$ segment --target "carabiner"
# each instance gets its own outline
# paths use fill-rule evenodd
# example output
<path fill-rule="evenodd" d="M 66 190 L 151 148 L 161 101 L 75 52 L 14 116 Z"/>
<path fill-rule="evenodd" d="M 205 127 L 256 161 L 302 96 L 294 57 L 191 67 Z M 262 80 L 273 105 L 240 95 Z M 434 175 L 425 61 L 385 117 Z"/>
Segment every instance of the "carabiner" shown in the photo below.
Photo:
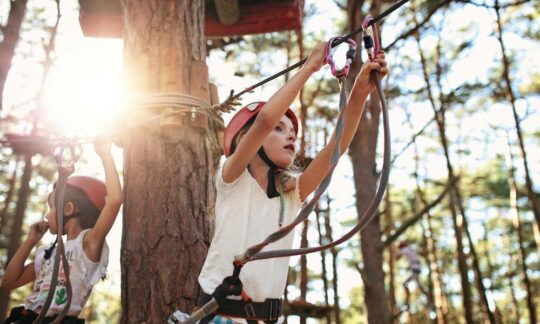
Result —
<path fill-rule="evenodd" d="M 380 49 L 379 39 L 375 23 L 371 23 L 374 18 L 369 15 L 365 17 L 362 25 L 363 29 L 363 36 L 364 48 L 367 50 L 370 61 L 373 62 L 376 56 Z"/>
<path fill-rule="evenodd" d="M 337 78 L 339 78 L 347 75 L 356 53 L 357 44 L 354 40 L 349 38 L 344 40 L 343 41 L 343 37 L 332 37 L 328 42 L 325 51 L 325 62 L 329 64 L 332 74 Z M 337 69 L 331 55 L 331 50 L 334 46 L 334 42 L 335 43 L 339 41 L 341 43 L 346 42 L 350 47 L 346 54 L 346 62 L 343 68 Z"/>

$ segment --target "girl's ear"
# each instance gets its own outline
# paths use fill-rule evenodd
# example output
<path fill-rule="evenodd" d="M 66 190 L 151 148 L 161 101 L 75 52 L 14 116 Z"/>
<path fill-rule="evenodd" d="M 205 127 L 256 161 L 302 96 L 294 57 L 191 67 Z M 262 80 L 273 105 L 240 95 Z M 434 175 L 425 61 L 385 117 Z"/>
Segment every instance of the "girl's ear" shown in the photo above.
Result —
<path fill-rule="evenodd" d="M 64 204 L 64 215 L 66 216 L 70 216 L 74 214 L 76 210 L 76 209 L 75 205 L 71 202 L 68 202 Z"/>

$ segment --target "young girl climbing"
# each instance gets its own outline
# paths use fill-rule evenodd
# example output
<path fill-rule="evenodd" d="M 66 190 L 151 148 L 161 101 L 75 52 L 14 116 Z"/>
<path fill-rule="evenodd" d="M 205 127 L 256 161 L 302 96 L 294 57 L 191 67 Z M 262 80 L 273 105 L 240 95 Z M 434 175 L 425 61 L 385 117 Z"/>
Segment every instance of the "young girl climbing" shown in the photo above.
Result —
<path fill-rule="evenodd" d="M 41 221 L 32 225 L 27 238 L 17 251 L 9 263 L 1 284 L 2 288 L 13 289 L 34 281 L 33 291 L 23 306 L 12 309 L 6 323 L 32 323 L 43 308 L 51 282 L 54 257 L 57 251 L 54 244 L 50 248 L 42 247 L 37 250 L 34 262 L 24 265 L 25 261 L 34 247 L 48 230 L 53 234 L 57 233 L 58 226 L 63 226 L 63 230 L 67 237 L 64 247 L 70 270 L 69 275 L 73 293 L 70 308 L 62 323 L 77 323 L 85 321 L 77 318 L 89 296 L 93 286 L 105 275 L 108 262 L 109 249 L 105 239 L 115 220 L 123 200 L 123 195 L 117 171 L 110 150 L 112 144 L 106 140 L 95 143 L 95 150 L 101 159 L 105 173 L 105 183 L 94 178 L 82 176 L 73 176 L 68 179 L 62 208 L 64 212 L 64 224 L 57 224 L 56 215 L 55 197 L 58 193 L 55 187 L 48 197 L 47 221 Z M 67 301 L 66 286 L 66 276 L 61 265 L 53 300 L 43 322 L 52 321 L 63 309 Z"/>
<path fill-rule="evenodd" d="M 293 220 L 305 199 L 315 190 L 329 170 L 331 153 L 336 144 L 334 136 L 301 174 L 295 174 L 287 171 L 295 159 L 295 141 L 298 131 L 298 120 L 290 106 L 310 76 L 324 65 L 326 42 L 316 45 L 305 64 L 288 82 L 266 102 L 251 103 L 236 113 L 225 130 L 223 148 L 227 159 L 217 173 L 216 180 L 217 195 L 215 233 L 205 262 L 199 277 L 199 282 L 203 291 L 199 304 L 207 302 L 216 288 L 233 270 L 232 260 L 252 245 L 259 243 L 283 224 L 288 224 Z M 265 318 L 257 315 L 281 308 L 281 300 L 286 284 L 289 258 L 274 258 L 247 263 L 243 268 L 240 277 L 244 290 L 254 303 L 250 304 L 250 309 L 232 304 L 226 307 L 220 306 L 220 315 L 233 318 L 235 322 L 244 323 L 241 318 Z M 366 98 L 374 89 L 374 85 L 370 80 L 370 72 L 376 69 L 383 78 L 388 72 L 387 64 L 381 51 L 373 63 L 366 62 L 355 80 L 344 115 L 345 124 L 341 144 L 341 155 L 348 148 L 361 118 Z M 292 248 L 294 234 L 290 233 L 282 239 L 268 246 L 266 250 Z M 230 313 L 223 315 L 223 308 L 231 308 Z"/>

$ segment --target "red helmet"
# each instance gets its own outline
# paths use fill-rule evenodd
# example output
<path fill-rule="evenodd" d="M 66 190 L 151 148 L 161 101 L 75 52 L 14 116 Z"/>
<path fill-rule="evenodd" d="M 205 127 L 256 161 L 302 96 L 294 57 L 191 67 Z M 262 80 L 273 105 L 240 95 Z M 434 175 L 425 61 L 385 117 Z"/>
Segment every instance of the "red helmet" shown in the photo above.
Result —
<path fill-rule="evenodd" d="M 100 211 L 104 208 L 105 204 L 106 188 L 105 184 L 101 181 L 97 179 L 91 177 L 85 176 L 74 176 L 67 179 L 67 184 L 68 184 L 81 190 L 85 193 L 88 198 Z"/>
<path fill-rule="evenodd" d="M 224 133 L 223 146 L 224 152 L 227 157 L 231 155 L 231 150 L 232 142 L 234 138 L 238 133 L 262 108 L 267 102 L 254 102 L 247 105 L 237 112 L 234 116 L 230 121 L 226 128 Z M 298 132 L 298 120 L 294 112 L 289 108 L 285 114 L 291 121 L 293 125 L 296 136 Z"/>
<path fill-rule="evenodd" d="M 400 241 L 398 245 L 399 248 L 403 248 L 409 245 L 408 244 L 406 241 Z"/>

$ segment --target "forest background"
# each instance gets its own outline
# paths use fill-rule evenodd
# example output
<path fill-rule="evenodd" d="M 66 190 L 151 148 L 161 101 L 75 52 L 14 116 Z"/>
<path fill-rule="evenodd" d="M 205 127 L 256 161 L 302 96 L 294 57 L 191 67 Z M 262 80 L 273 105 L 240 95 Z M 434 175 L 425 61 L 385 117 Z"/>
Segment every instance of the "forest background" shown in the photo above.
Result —
<path fill-rule="evenodd" d="M 392 169 L 387 194 L 377 216 L 364 233 L 336 249 L 292 260 L 286 297 L 290 304 L 288 321 L 292 323 L 427 322 L 446 323 L 467 322 L 516 323 L 537 323 L 540 300 L 540 209 L 537 202 L 540 178 L 539 122 L 540 118 L 540 3 L 536 1 L 425 0 L 411 2 L 384 20 L 380 29 L 391 72 L 384 85 L 389 107 L 392 141 Z M 56 178 L 54 162 L 48 157 L 15 154 L 5 140 L 10 133 L 91 138 L 103 130 L 117 129 L 127 113 L 121 106 L 126 92 L 122 79 L 123 42 L 119 39 L 84 38 L 78 22 L 78 2 L 73 0 L 51 1 L 27 0 L 0 3 L 3 92 L 0 125 L 3 140 L 0 152 L 0 264 L 2 270 L 28 231 L 29 225 L 44 217 L 46 196 Z M 305 0 L 302 38 L 294 31 L 206 40 L 209 79 L 218 86 L 220 99 L 225 99 L 231 89 L 240 90 L 306 56 L 316 42 L 349 32 L 358 12 L 369 13 L 391 5 L 386 1 Z M 382 138 L 378 113 L 370 105 L 368 119 L 348 154 L 342 158 L 328 191 L 305 226 L 298 229 L 295 245 L 314 246 L 338 237 L 354 225 L 374 189 L 381 162 Z M 293 108 L 302 115 L 304 129 L 299 146 L 304 157 L 313 157 L 332 133 L 337 114 L 338 84 L 325 67 L 312 78 Z M 91 323 L 117 322 L 122 313 L 120 252 L 123 217 L 119 217 L 107 241 L 111 249 L 109 275 L 96 287 L 83 314 Z M 417 248 L 421 265 L 420 284 L 402 285 L 411 274 L 406 258 L 400 257 L 397 245 L 402 240 Z M 32 287 L 27 286 L 10 292 L 0 291 L 0 319 L 10 307 L 21 303 Z M 99 162 L 88 143 L 76 171 L 101 177 Z M 287 78 L 281 78 L 243 97 L 243 103 L 267 99 Z M 23 12 L 20 31 L 12 35 L 12 7 Z M 122 147 L 113 149 L 117 165 L 123 166 Z M 372 147 L 372 164 L 365 164 L 366 152 L 359 147 Z M 54 238 L 47 234 L 41 244 L 50 244 Z M 4 59 L 11 46 L 14 52 L 9 61 Z M 363 172 L 370 173 L 371 180 L 362 179 Z"/>

